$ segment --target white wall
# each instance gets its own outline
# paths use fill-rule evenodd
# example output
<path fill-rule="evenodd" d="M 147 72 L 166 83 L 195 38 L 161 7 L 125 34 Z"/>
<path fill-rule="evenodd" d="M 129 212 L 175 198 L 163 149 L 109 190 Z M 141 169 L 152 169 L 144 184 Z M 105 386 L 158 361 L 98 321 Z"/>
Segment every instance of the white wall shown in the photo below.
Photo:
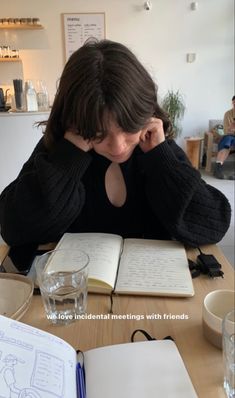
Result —
<path fill-rule="evenodd" d="M 145 0 L 41 0 L 37 2 L 30 0 L 12 0 L 8 2 L 0 0 L 0 17 L 39 17 L 45 29 L 41 31 L 0 31 L 0 45 L 8 44 L 19 48 L 23 64 L 0 63 L 0 87 L 4 84 L 9 85 L 14 77 L 20 77 L 46 80 L 52 102 L 56 88 L 56 81 L 60 76 L 64 63 L 63 32 L 61 14 L 77 12 L 106 12 L 106 37 L 113 40 L 122 42 L 130 47 L 142 61 L 151 73 L 158 84 L 160 98 L 164 95 L 169 88 L 178 89 L 184 94 L 187 110 L 183 122 L 183 135 L 196 135 L 208 128 L 208 119 L 222 119 L 224 112 L 231 107 L 231 98 L 234 93 L 234 0 L 208 0 L 198 1 L 198 10 L 193 12 L 190 8 L 191 0 L 152 0 L 153 7 L 151 11 L 145 11 L 143 6 Z M 186 54 L 188 53 L 195 52 L 197 57 L 195 63 L 186 63 Z"/>
<path fill-rule="evenodd" d="M 42 127 L 37 127 L 35 123 L 48 119 L 48 113 L 26 113 L 28 114 L 17 113 L 10 115 L 1 113 L 0 116 L 0 193 L 12 181 L 16 178 L 26 160 L 28 159 L 36 145 L 43 135 L 42 131 L 43 131 Z"/>

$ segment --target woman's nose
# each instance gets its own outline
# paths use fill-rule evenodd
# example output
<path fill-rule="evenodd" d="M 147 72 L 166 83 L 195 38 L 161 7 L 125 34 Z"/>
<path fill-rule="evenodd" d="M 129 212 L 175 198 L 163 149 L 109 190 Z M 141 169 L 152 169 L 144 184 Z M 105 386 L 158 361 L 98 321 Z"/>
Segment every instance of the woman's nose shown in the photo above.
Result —
<path fill-rule="evenodd" d="M 120 134 L 119 135 L 110 137 L 110 138 L 108 141 L 108 146 L 110 150 L 111 150 L 113 155 L 118 155 L 123 152 L 126 148 L 126 140 L 124 135 Z"/>

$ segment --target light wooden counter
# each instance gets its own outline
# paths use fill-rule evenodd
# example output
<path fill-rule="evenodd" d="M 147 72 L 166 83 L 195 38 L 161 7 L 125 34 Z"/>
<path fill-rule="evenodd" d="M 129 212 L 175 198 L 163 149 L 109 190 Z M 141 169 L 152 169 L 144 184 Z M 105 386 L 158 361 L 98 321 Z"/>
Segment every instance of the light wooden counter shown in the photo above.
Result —
<path fill-rule="evenodd" d="M 86 350 L 96 347 L 112 344 L 130 342 L 131 333 L 136 329 L 144 329 L 152 336 L 160 339 L 168 335 L 173 337 L 183 359 L 199 398 L 225 398 L 222 383 L 223 376 L 222 363 L 222 352 L 205 340 L 202 331 L 202 306 L 204 298 L 208 292 L 218 289 L 234 289 L 234 271 L 218 247 L 213 245 L 202 247 L 204 253 L 213 253 L 221 264 L 224 272 L 224 279 L 220 278 L 211 279 L 203 275 L 193 280 L 196 295 L 192 298 L 178 298 L 119 296 L 114 297 L 113 315 L 120 316 L 121 319 L 93 319 L 79 320 L 67 326 L 53 326 L 46 319 L 40 296 L 34 296 L 30 308 L 21 321 L 50 332 L 64 339 L 77 349 Z M 109 296 L 95 295 L 89 295 L 87 315 L 91 314 L 95 316 L 102 314 L 111 318 L 108 314 L 110 303 Z M 197 249 L 189 249 L 188 256 L 194 260 L 199 253 Z M 148 320 L 147 315 L 155 314 L 156 319 Z M 178 315 L 183 319 L 172 319 Z M 138 321 L 138 316 L 144 317 Z M 123 319 L 124 317 L 137 319 Z"/>

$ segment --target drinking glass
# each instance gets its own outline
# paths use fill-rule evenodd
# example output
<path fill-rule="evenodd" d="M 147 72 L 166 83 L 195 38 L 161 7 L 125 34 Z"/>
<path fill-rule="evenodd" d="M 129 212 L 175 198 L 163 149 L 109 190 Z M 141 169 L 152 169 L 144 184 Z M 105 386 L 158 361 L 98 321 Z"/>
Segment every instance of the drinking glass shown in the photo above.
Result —
<path fill-rule="evenodd" d="M 223 354 L 224 376 L 224 388 L 228 398 L 235 398 L 235 310 L 233 310 L 224 317 L 222 325 L 223 341 Z"/>
<path fill-rule="evenodd" d="M 50 321 L 54 324 L 67 324 L 79 318 L 79 316 L 86 312 L 87 300 L 87 285 L 89 258 L 87 254 L 80 250 L 59 249 L 48 252 L 37 258 L 36 263 L 36 267 L 37 283 L 39 286 L 47 318 Z"/>

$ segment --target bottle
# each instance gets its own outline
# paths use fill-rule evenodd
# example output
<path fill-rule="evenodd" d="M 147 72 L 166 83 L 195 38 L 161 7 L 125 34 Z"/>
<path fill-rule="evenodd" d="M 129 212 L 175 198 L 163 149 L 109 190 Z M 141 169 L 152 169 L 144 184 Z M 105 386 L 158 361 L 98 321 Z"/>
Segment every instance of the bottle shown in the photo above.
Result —
<path fill-rule="evenodd" d="M 37 97 L 36 92 L 34 88 L 33 84 L 31 80 L 27 80 L 25 84 L 25 91 L 26 107 L 26 111 L 30 111 L 28 112 L 34 111 L 38 111 Z"/>
<path fill-rule="evenodd" d="M 48 111 L 49 109 L 49 98 L 47 89 L 44 81 L 40 80 L 39 79 L 36 83 L 36 90 L 37 96 L 38 110 L 41 111 Z"/>

